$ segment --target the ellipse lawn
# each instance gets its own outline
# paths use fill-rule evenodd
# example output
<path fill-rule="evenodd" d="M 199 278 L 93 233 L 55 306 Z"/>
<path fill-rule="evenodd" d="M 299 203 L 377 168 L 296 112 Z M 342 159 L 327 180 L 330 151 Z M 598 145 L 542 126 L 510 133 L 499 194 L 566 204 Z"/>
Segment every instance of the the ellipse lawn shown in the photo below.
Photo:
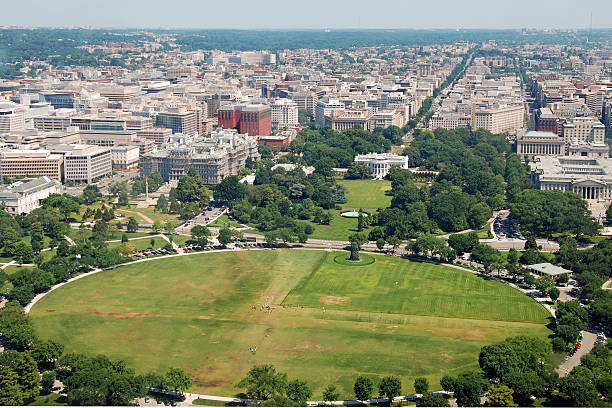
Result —
<path fill-rule="evenodd" d="M 418 263 L 392 257 L 376 256 L 376 263 L 364 266 L 346 266 L 333 262 L 335 253 L 307 250 L 264 250 L 190 255 L 139 263 L 85 277 L 49 293 L 30 312 L 40 337 L 57 339 L 66 344 L 66 351 L 101 353 L 126 360 L 140 372 L 176 366 L 185 368 L 195 379 L 193 391 L 214 395 L 233 395 L 241 391 L 234 386 L 253 365 L 270 363 L 293 378 L 305 378 L 315 391 L 314 398 L 319 398 L 325 385 L 337 384 L 344 398 L 352 398 L 352 385 L 357 375 L 366 374 L 375 380 L 387 374 L 402 377 L 405 392 L 410 392 L 415 376 L 427 376 L 435 389 L 441 376 L 476 368 L 480 346 L 519 334 L 548 336 L 546 311 L 533 300 L 497 282 L 483 280 L 467 272 L 432 264 Z M 267 304 L 274 308 L 271 312 L 260 307 Z M 257 354 L 252 354 L 248 348 L 257 346 Z"/>

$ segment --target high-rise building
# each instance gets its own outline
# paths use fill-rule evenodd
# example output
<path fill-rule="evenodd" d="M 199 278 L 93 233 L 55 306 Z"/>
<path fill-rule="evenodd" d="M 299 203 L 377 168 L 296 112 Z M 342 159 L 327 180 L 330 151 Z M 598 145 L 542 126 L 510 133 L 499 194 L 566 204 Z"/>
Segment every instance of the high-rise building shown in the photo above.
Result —
<path fill-rule="evenodd" d="M 583 142 L 589 142 L 597 144 L 603 144 L 605 137 L 605 127 L 598 119 L 591 117 L 576 117 L 571 121 L 562 125 L 564 129 L 563 134 L 566 145 L 575 144 Z"/>
<path fill-rule="evenodd" d="M 524 128 L 525 120 L 525 109 L 523 105 L 517 105 L 513 106 L 508 106 L 488 108 L 475 111 L 473 129 L 484 129 L 489 131 L 494 134 L 503 133 L 515 133 L 519 130 Z"/>
<path fill-rule="evenodd" d="M 315 120 L 320 126 L 325 126 L 325 116 L 329 116 L 334 109 L 345 109 L 345 105 L 336 99 L 325 98 L 318 101 L 315 108 Z"/>
<path fill-rule="evenodd" d="M 0 134 L 4 133 L 8 133 L 16 131 L 21 131 L 25 130 L 25 113 L 23 108 L 15 106 L 7 105 L 0 105 Z"/>
<path fill-rule="evenodd" d="M 110 149 L 98 146 L 75 144 L 70 145 L 62 144 L 56 145 L 47 145 L 45 149 L 64 157 L 64 181 L 70 181 L 91 183 L 96 179 L 108 175 L 112 173 L 112 157 Z"/>
<path fill-rule="evenodd" d="M 269 136 L 272 132 L 272 118 L 271 109 L 268 105 L 251 104 L 246 105 L 225 105 L 219 108 L 218 113 L 218 125 L 224 129 L 236 129 L 241 134 L 248 134 L 254 136 Z"/>
<path fill-rule="evenodd" d="M 164 112 L 157 113 L 155 126 L 163 127 L 171 129 L 173 133 L 179 133 L 192 135 L 197 133 L 197 116 L 195 112 L 179 108 L 171 108 Z"/>
<path fill-rule="evenodd" d="M 298 115 L 298 108 L 297 104 L 293 101 L 289 99 L 278 99 L 271 103 L 272 121 L 272 125 L 281 128 L 296 126 L 299 124 Z"/>

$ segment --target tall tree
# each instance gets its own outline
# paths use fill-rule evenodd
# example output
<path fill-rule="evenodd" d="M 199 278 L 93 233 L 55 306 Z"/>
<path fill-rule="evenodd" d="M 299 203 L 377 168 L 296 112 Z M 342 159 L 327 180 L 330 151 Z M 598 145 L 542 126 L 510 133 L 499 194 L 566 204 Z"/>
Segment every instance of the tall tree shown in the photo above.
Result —
<path fill-rule="evenodd" d="M 165 375 L 165 383 L 169 389 L 178 392 L 185 392 L 190 388 L 192 384 L 192 379 L 180 368 L 172 367 L 168 369 Z"/>
<path fill-rule="evenodd" d="M 165 195 L 161 194 L 158 199 L 156 203 L 156 210 L 165 213 L 168 211 L 168 201 Z"/>
<path fill-rule="evenodd" d="M 273 365 L 259 365 L 252 368 L 242 380 L 238 383 L 238 387 L 246 389 L 246 393 L 249 398 L 260 400 L 266 400 L 276 394 L 282 394 L 286 390 L 287 382 L 287 375 L 283 373 L 278 373 Z"/>
<path fill-rule="evenodd" d="M 356 380 L 354 384 L 354 392 L 357 400 L 362 401 L 366 401 L 370 399 L 372 395 L 373 391 L 373 384 L 371 379 L 367 377 L 363 376 L 359 376 Z"/>
<path fill-rule="evenodd" d="M 19 382 L 19 377 L 17 373 L 5 366 L 0 365 L 0 405 L 11 406 L 19 406 L 23 404 L 24 398 Z"/>
<path fill-rule="evenodd" d="M 513 390 L 507 386 L 503 385 L 489 387 L 487 401 L 487 406 L 500 407 L 515 407 L 518 405 L 514 403 L 513 396 Z"/>
<path fill-rule="evenodd" d="M 128 220 L 127 227 L 126 225 L 127 232 L 133 233 L 137 231 L 139 227 L 139 225 L 137 221 L 134 217 L 130 216 Z"/>
<path fill-rule="evenodd" d="M 401 395 L 401 390 L 402 386 L 401 381 L 398 377 L 394 376 L 383 377 L 379 385 L 379 394 L 384 397 L 389 399 L 392 403 L 394 397 Z"/>
<path fill-rule="evenodd" d="M 360 259 L 359 252 L 363 244 L 368 241 L 364 234 L 357 233 L 349 236 L 349 242 L 351 243 L 350 260 L 353 261 L 359 261 Z"/>
<path fill-rule="evenodd" d="M 26 399 L 33 398 L 39 395 L 40 389 L 40 375 L 35 360 L 33 359 L 30 351 L 26 351 L 23 355 L 23 360 L 18 369 L 19 384 L 22 388 L 22 394 Z"/>
<path fill-rule="evenodd" d="M 287 388 L 286 393 L 288 398 L 294 402 L 299 405 L 306 405 L 307 400 L 312 396 L 312 391 L 306 382 L 297 379 L 292 381 L 287 384 Z"/>
<path fill-rule="evenodd" d="M 419 377 L 415 379 L 414 384 L 415 392 L 419 394 L 423 394 L 427 392 L 429 389 L 429 384 L 428 380 L 424 377 Z"/>

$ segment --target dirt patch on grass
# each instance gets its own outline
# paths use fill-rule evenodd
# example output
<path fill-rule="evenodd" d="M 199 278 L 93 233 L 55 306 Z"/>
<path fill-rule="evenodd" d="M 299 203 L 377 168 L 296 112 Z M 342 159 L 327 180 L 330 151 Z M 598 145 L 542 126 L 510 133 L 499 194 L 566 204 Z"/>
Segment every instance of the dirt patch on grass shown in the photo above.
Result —
<path fill-rule="evenodd" d="M 320 298 L 322 302 L 323 303 L 329 305 L 336 305 L 343 304 L 349 301 L 351 297 L 341 296 L 324 296 Z"/>
<path fill-rule="evenodd" d="M 467 329 L 445 328 L 439 328 L 435 331 L 440 335 L 454 339 L 461 340 L 483 341 L 487 339 L 487 334 L 485 330 L 479 329 Z"/>
<path fill-rule="evenodd" d="M 196 327 L 197 326 L 191 325 L 189 325 L 190 328 L 195 329 Z"/>
<path fill-rule="evenodd" d="M 91 311 L 81 311 L 67 310 L 65 311 L 61 311 L 61 313 L 72 314 L 91 314 L 101 316 L 110 316 L 119 319 L 142 318 L 171 318 L 171 315 L 157 315 L 142 313 L 123 313 L 113 312 Z M 58 312 L 53 309 L 49 309 L 45 312 Z"/>
<path fill-rule="evenodd" d="M 450 363 L 454 358 L 454 357 L 446 353 L 445 353 L 440 354 L 440 355 L 446 363 Z"/>

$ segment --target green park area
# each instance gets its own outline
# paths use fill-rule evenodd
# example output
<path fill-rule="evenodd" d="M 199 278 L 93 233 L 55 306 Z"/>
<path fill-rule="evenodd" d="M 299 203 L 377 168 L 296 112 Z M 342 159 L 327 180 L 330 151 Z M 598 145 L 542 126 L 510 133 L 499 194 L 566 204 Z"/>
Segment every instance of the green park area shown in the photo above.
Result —
<path fill-rule="evenodd" d="M 331 219 L 329 225 L 319 224 L 312 224 L 314 228 L 314 232 L 307 237 L 314 239 L 322 239 L 343 241 L 347 241 L 349 236 L 357 232 L 357 227 L 358 221 L 355 219 L 346 218 L 339 216 L 340 211 L 335 211 L 331 210 Z"/>
<path fill-rule="evenodd" d="M 500 283 L 480 278 L 468 272 L 434 264 L 413 262 L 401 258 L 369 255 L 375 262 L 352 266 L 335 260 L 339 253 L 307 250 L 254 250 L 228 253 L 210 253 L 155 260 L 126 266 L 85 277 L 51 292 L 35 305 L 31 312 L 33 324 L 41 338 L 53 338 L 66 345 L 66 352 L 103 353 L 110 357 L 124 359 L 140 373 L 176 366 L 185 369 L 194 379 L 193 391 L 213 395 L 233 396 L 242 391 L 235 385 L 254 364 L 273 364 L 291 377 L 306 380 L 314 391 L 313 399 L 321 398 L 322 390 L 329 384 L 337 385 L 342 398 L 352 398 L 354 378 L 363 373 L 375 381 L 386 375 L 398 375 L 403 380 L 404 392 L 411 392 L 414 377 L 425 376 L 435 385 L 444 373 L 453 375 L 478 367 L 478 354 L 482 346 L 516 335 L 547 336 L 547 313 L 538 303 Z M 248 350 L 257 346 L 256 355 Z"/>
<path fill-rule="evenodd" d="M 346 180 L 339 182 L 348 189 L 348 193 L 346 194 L 347 202 L 342 204 L 342 208 L 352 208 L 357 209 L 361 208 L 366 209 L 370 209 L 385 208 L 389 206 L 391 202 L 391 196 L 386 194 L 391 188 L 391 184 L 389 181 L 377 180 Z"/>
<path fill-rule="evenodd" d="M 239 228 L 243 226 L 239 224 L 239 223 L 229 218 L 227 214 L 224 213 L 211 223 L 206 226 L 210 227 L 214 227 L 221 228 L 225 227 L 230 228 Z"/>

